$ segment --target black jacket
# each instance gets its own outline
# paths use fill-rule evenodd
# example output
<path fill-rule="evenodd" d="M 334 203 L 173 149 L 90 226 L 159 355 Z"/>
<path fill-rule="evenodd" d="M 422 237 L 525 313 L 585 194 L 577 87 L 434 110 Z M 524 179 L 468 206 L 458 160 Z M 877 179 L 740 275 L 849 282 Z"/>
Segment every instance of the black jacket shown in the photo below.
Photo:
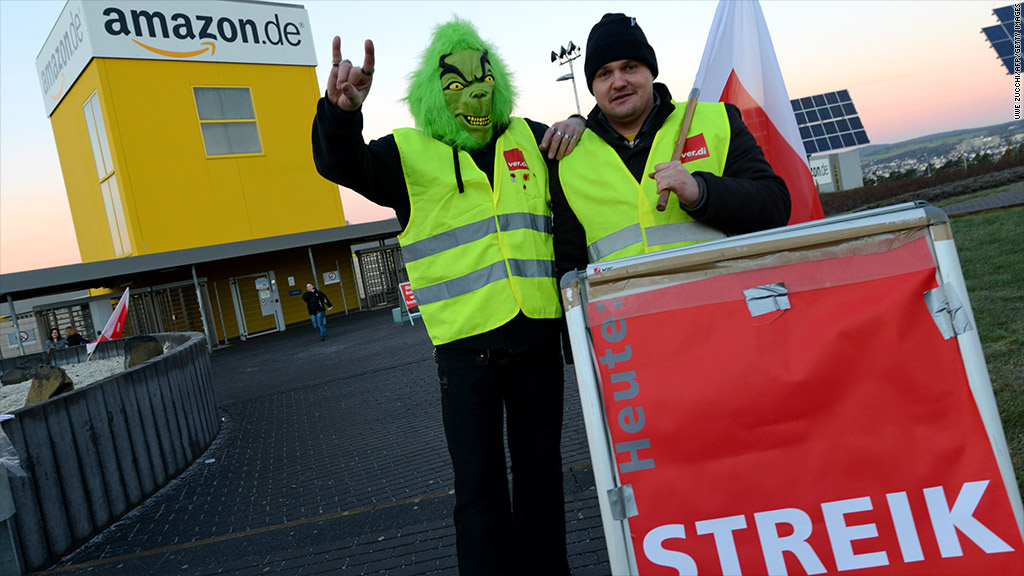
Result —
<path fill-rule="evenodd" d="M 315 288 L 313 291 L 306 291 L 302 294 L 302 298 L 305 302 L 310 315 L 314 315 L 320 312 L 325 312 L 327 307 L 332 307 L 332 305 L 324 293 Z"/>
<path fill-rule="evenodd" d="M 322 97 L 318 103 L 312 130 L 312 146 L 314 163 L 319 173 L 326 179 L 351 189 L 375 203 L 394 209 L 398 220 L 404 231 L 410 217 L 410 203 L 399 152 L 394 136 L 390 134 L 366 144 L 362 136 L 363 120 L 361 109 L 351 112 L 341 110 Z M 558 334 L 562 321 L 558 319 L 532 319 L 520 314 L 504 325 L 488 332 L 446 344 L 441 347 L 464 349 L 496 349 L 519 348 Z M 480 149 L 470 153 L 477 167 L 485 173 L 493 187 L 493 169 L 497 138 L 508 128 L 504 125 L 496 128 L 490 142 Z M 539 145 L 548 126 L 526 119 Z M 558 186 L 557 162 L 548 160 L 551 188 Z"/>
<path fill-rule="evenodd" d="M 692 173 L 701 188 L 701 196 L 693 207 L 684 208 L 694 219 L 730 234 L 739 234 L 787 225 L 790 214 L 790 197 L 784 181 L 771 169 L 754 137 L 744 124 L 739 109 L 731 104 L 725 104 L 731 129 L 730 144 L 722 177 L 701 171 Z M 655 135 L 674 110 L 669 91 L 663 84 L 654 83 L 656 106 L 632 142 L 619 135 L 610 125 L 598 107 L 594 108 L 587 119 L 587 127 L 612 146 L 636 180 L 647 177 L 644 170 Z M 566 272 L 585 267 L 588 262 L 586 234 L 559 186 L 552 188 L 556 262 L 559 278 Z"/>

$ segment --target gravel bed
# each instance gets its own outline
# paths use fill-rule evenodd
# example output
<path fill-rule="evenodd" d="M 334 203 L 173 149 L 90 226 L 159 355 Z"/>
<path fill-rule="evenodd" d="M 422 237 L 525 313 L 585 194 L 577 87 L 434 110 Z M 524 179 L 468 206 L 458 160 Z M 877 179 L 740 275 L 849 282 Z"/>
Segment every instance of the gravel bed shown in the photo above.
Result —
<path fill-rule="evenodd" d="M 61 367 L 71 379 L 76 389 L 80 388 L 118 373 L 124 370 L 124 358 L 119 356 L 110 358 L 94 360 L 87 362 L 66 365 Z M 31 379 L 20 383 L 2 386 L 0 390 L 0 412 L 5 414 L 24 406 L 31 384 Z"/>

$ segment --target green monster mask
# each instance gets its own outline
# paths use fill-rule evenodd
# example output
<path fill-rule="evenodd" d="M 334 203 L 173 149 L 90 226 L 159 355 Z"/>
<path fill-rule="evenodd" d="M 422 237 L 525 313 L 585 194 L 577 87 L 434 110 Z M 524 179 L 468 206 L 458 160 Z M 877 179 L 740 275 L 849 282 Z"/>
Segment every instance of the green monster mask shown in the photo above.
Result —
<path fill-rule="evenodd" d="M 474 50 L 461 50 L 441 57 L 440 62 L 440 76 L 448 108 L 466 131 L 478 142 L 482 145 L 487 143 L 491 136 L 491 109 L 494 81 L 487 52 Z"/>
<path fill-rule="evenodd" d="M 457 148 L 472 150 L 481 148 L 490 141 L 494 127 L 507 124 L 515 101 L 515 93 L 510 76 L 504 64 L 489 45 L 481 39 L 471 23 L 457 18 L 436 28 L 430 45 L 423 53 L 420 67 L 411 77 L 406 101 L 419 129 L 431 136 Z"/>

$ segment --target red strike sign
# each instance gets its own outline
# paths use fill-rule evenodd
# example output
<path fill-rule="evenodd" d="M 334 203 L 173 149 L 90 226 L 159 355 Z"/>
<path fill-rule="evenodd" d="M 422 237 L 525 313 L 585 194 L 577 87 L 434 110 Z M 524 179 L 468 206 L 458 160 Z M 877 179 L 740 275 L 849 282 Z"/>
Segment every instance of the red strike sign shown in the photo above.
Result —
<path fill-rule="evenodd" d="M 410 283 L 401 283 L 400 286 L 402 296 L 406 305 L 406 309 L 410 309 L 418 306 L 414 294 L 413 290 Z"/>
<path fill-rule="evenodd" d="M 935 263 L 923 238 L 886 251 L 721 275 L 642 293 L 588 302 L 588 316 L 601 377 L 603 399 L 621 483 L 631 485 L 639 514 L 627 521 L 640 574 L 919 574 L 923 575 L 1024 574 L 1024 548 L 1005 486 L 968 383 L 956 339 L 943 340 L 921 295 L 937 286 Z M 742 293 L 745 289 L 784 281 L 792 308 L 752 317 Z"/>

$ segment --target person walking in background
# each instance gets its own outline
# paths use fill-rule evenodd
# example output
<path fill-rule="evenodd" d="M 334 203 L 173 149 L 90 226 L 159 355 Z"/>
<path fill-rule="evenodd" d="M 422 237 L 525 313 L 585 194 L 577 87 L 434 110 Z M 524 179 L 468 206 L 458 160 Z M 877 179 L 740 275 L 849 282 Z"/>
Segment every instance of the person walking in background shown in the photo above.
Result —
<path fill-rule="evenodd" d="M 327 340 L 326 319 L 326 311 L 333 309 L 333 306 L 325 294 L 314 287 L 312 283 L 307 283 L 306 287 L 307 291 L 301 296 L 306 304 L 313 326 L 320 332 L 321 341 Z"/>

